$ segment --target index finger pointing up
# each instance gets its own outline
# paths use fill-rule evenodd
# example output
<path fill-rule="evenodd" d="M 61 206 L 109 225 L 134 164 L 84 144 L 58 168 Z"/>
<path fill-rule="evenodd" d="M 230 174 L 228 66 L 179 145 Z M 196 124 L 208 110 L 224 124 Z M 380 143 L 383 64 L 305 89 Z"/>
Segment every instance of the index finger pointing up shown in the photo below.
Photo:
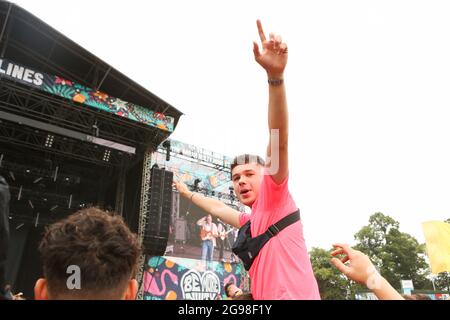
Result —
<path fill-rule="evenodd" d="M 266 39 L 262 26 L 261 22 L 258 18 L 257 23 L 258 32 L 262 43 L 263 42 L 267 40 Z"/>

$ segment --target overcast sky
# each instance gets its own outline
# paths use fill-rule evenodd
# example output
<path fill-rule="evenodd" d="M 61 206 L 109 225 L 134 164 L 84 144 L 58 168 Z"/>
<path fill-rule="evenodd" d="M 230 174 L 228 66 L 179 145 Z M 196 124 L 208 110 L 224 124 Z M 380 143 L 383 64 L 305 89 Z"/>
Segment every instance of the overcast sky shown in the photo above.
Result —
<path fill-rule="evenodd" d="M 289 60 L 285 75 L 290 115 L 290 189 L 301 211 L 307 245 L 328 248 L 334 242 L 353 242 L 353 236 L 374 212 L 383 212 L 399 221 L 401 229 L 424 242 L 421 221 L 450 219 L 450 18 L 450 1 L 362 1 L 273 1 L 143 0 L 109 1 L 90 0 L 76 2 L 36 0 L 16 0 L 15 2 L 177 108 L 185 113 L 171 138 L 231 156 L 242 153 L 264 154 L 268 140 L 267 127 L 267 88 L 265 74 L 253 59 L 252 41 L 258 40 L 255 19 L 261 19 L 266 32 L 280 33 L 289 46 Z"/>

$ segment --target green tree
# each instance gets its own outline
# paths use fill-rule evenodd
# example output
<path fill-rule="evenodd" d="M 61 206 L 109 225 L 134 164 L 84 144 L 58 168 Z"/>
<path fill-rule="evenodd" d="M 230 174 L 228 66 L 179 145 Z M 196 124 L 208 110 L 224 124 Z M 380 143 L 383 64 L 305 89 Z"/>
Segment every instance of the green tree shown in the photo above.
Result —
<path fill-rule="evenodd" d="M 435 279 L 435 286 L 437 290 L 449 291 L 450 293 L 450 273 L 448 272 L 441 272 L 443 273 L 439 273 L 437 277 Z"/>
<path fill-rule="evenodd" d="M 429 268 L 425 258 L 425 245 L 421 244 L 412 236 L 399 230 L 399 222 L 388 216 L 378 212 L 372 215 L 369 219 L 369 224 L 354 235 L 358 243 L 355 247 L 369 256 L 374 263 L 378 268 L 381 274 L 386 278 L 389 283 L 396 288 L 400 288 L 401 280 L 409 279 L 413 281 L 415 289 L 432 289 L 432 282 L 426 278 L 429 276 Z"/>
<path fill-rule="evenodd" d="M 318 284 L 321 297 L 324 300 L 337 300 L 354 299 L 355 285 L 350 281 L 338 270 L 330 263 L 331 258 L 330 251 L 319 248 L 313 248 L 310 252 L 310 257 L 314 273 Z"/>

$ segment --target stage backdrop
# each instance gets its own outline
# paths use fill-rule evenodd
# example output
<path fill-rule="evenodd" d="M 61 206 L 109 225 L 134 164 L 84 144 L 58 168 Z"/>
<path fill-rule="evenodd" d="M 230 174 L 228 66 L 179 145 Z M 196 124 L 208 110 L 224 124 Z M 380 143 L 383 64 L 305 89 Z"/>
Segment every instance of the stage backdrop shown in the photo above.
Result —
<path fill-rule="evenodd" d="M 240 263 L 230 263 L 212 262 L 206 265 L 200 260 L 171 257 L 156 256 L 150 258 L 146 265 L 146 270 L 144 276 L 144 300 L 205 300 L 226 299 L 224 287 L 229 281 L 244 289 L 248 288 L 249 282 L 246 271 Z"/>

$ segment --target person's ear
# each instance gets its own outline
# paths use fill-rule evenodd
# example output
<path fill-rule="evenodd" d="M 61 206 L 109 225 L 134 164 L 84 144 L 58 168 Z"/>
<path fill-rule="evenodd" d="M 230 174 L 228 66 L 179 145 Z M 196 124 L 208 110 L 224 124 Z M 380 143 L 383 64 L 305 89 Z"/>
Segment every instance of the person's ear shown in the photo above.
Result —
<path fill-rule="evenodd" d="M 128 283 L 124 298 L 126 300 L 136 300 L 136 298 L 138 290 L 138 283 L 136 279 L 130 279 Z"/>
<path fill-rule="evenodd" d="M 35 300 L 49 300 L 48 295 L 48 287 L 47 280 L 43 278 L 41 278 L 36 281 L 36 283 L 34 289 Z"/>

